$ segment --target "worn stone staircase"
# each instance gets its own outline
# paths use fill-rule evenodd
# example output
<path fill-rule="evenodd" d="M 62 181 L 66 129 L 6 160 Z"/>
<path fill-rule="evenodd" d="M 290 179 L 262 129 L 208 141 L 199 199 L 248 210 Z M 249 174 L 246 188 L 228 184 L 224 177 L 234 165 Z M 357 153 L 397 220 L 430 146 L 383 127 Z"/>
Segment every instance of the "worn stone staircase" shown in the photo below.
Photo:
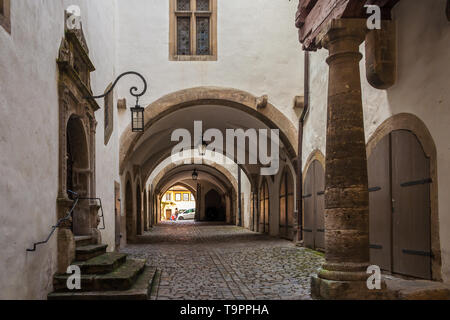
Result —
<path fill-rule="evenodd" d="M 81 271 L 81 290 L 69 290 L 67 287 L 67 280 L 70 275 L 66 274 L 59 274 L 55 275 L 53 281 L 54 291 L 48 295 L 48 300 L 149 300 L 151 297 L 151 290 L 155 288 L 157 282 L 158 274 L 156 268 L 145 266 L 145 260 L 135 259 L 128 259 L 126 254 L 118 253 L 106 253 L 107 245 L 95 244 L 94 240 L 89 236 L 75 237 L 76 245 L 76 261 L 72 264 L 79 266 Z"/>

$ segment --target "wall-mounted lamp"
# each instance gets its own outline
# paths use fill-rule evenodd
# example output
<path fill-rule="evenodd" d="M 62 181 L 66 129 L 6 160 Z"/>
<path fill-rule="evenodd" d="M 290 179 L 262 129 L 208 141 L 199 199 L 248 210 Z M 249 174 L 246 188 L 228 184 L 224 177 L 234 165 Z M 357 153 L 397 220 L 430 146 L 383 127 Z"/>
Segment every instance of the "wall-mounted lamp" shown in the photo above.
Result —
<path fill-rule="evenodd" d="M 195 168 L 192 174 L 192 179 L 195 181 L 197 181 L 198 177 L 198 174 Z"/>
<path fill-rule="evenodd" d="M 145 109 L 139 105 L 139 98 L 145 94 L 147 90 L 147 82 L 145 78 L 140 74 L 134 71 L 130 71 L 121 74 L 117 78 L 109 90 L 103 95 L 86 97 L 86 99 L 98 99 L 103 98 L 109 94 L 114 88 L 120 79 L 124 76 L 132 74 L 137 76 L 141 78 L 144 84 L 144 87 L 141 93 L 135 93 L 138 91 L 137 87 L 130 87 L 130 94 L 136 98 L 136 106 L 133 108 L 131 108 L 132 130 L 134 132 L 143 132 L 145 128 L 144 127 L 145 122 L 144 119 L 144 113 Z"/>
<path fill-rule="evenodd" d="M 201 142 L 198 146 L 198 149 L 199 153 L 201 156 L 205 156 L 206 154 L 208 144 L 204 141 L 203 136 L 202 137 Z"/>

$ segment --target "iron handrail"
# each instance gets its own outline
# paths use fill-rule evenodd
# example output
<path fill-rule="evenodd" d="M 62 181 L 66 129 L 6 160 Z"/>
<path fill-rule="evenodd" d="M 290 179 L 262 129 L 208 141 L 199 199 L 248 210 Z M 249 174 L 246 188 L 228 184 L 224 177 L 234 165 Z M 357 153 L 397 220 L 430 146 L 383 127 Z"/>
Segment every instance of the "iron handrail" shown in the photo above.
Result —
<path fill-rule="evenodd" d="M 26 249 L 26 251 L 31 252 L 32 252 L 36 251 L 36 247 L 39 245 L 45 244 L 48 242 L 55 231 L 61 224 L 63 222 L 69 220 L 73 212 L 79 201 L 79 195 L 76 193 L 69 190 L 67 191 L 75 196 L 75 198 L 71 208 L 68 212 L 66 216 L 58 220 L 57 224 L 53 226 L 51 231 L 47 237 L 44 241 L 37 242 L 33 244 L 33 248 L 31 249 Z"/>
<path fill-rule="evenodd" d="M 106 229 L 104 217 L 104 213 L 101 198 L 89 198 L 79 197 L 78 193 L 68 190 L 69 193 L 75 196 L 75 198 L 71 208 L 68 212 L 66 216 L 58 220 L 58 221 L 52 228 L 49 234 L 45 240 L 43 241 L 37 242 L 33 244 L 33 248 L 29 249 L 25 249 L 27 250 L 25 251 L 32 252 L 36 251 L 37 246 L 40 245 L 48 243 L 48 242 L 54 233 L 57 228 L 59 228 L 62 223 L 69 220 L 73 213 L 80 200 L 94 200 L 99 201 L 100 205 L 101 212 L 101 216 L 103 224 L 102 228 L 98 228 L 101 230 L 105 230 Z"/>
<path fill-rule="evenodd" d="M 99 201 L 101 213 L 100 217 L 102 220 L 102 225 L 104 225 L 100 228 L 97 229 L 101 230 L 105 230 L 106 228 L 105 224 L 104 213 L 101 198 L 95 198 L 81 197 L 83 198 L 79 198 L 79 200 L 94 200 Z"/>

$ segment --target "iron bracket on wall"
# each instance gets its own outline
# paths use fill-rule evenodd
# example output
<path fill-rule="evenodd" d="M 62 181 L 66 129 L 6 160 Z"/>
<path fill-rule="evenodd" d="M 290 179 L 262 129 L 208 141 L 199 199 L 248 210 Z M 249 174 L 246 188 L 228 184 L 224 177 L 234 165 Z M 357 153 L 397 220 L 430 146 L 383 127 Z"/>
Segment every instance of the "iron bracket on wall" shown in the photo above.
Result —
<path fill-rule="evenodd" d="M 430 178 L 425 179 L 412 181 L 411 181 L 400 184 L 401 187 L 408 187 L 418 185 L 428 184 L 432 183 L 432 179 Z"/>
<path fill-rule="evenodd" d="M 402 249 L 402 253 L 412 255 L 424 256 L 431 257 L 434 255 L 430 252 L 414 250 Z"/>

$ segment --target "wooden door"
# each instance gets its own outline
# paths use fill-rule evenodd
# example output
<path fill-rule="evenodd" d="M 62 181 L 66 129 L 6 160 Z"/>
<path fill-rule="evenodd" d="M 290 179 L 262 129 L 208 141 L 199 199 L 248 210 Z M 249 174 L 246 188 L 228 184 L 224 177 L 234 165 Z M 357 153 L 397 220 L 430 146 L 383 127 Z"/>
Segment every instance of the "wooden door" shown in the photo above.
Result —
<path fill-rule="evenodd" d="M 392 231 L 391 216 L 391 197 L 390 174 L 390 136 L 388 135 L 378 143 L 368 160 L 369 201 L 369 227 L 370 259 L 373 264 L 377 265 L 384 270 L 391 271 L 391 235 Z"/>
<path fill-rule="evenodd" d="M 291 174 L 287 172 L 286 192 L 287 196 L 287 223 L 288 237 L 290 240 L 294 240 L 294 184 L 294 180 Z"/>
<path fill-rule="evenodd" d="M 323 167 L 319 161 L 314 161 L 314 182 L 315 204 L 315 235 L 314 233 L 315 241 L 315 248 L 325 249 L 325 225 L 324 221 L 325 199 L 325 176 Z"/>
<path fill-rule="evenodd" d="M 314 243 L 314 228 L 315 230 L 314 221 L 315 204 L 314 189 L 314 163 L 312 163 L 309 168 L 307 172 L 304 184 L 303 193 L 303 201 L 304 207 L 303 220 L 303 233 L 304 245 L 309 248 L 315 248 Z"/>
<path fill-rule="evenodd" d="M 392 153 L 392 188 L 393 210 L 393 272 L 427 279 L 431 279 L 431 260 L 430 185 L 431 181 L 430 177 L 429 160 L 425 155 L 420 143 L 412 133 L 404 130 L 400 130 L 391 133 Z"/>
<path fill-rule="evenodd" d="M 311 164 L 306 175 L 303 198 L 304 206 L 304 240 L 305 246 L 315 249 L 325 249 L 325 244 L 324 210 L 325 206 L 324 201 L 324 192 L 325 182 L 324 169 L 319 161 L 315 160 Z"/>
<path fill-rule="evenodd" d="M 403 130 L 397 130 L 382 139 L 374 149 L 368 161 L 370 208 L 369 218 L 370 226 L 370 251 L 371 263 L 378 265 L 385 270 L 405 275 L 427 279 L 431 279 L 431 233 L 430 210 L 430 169 L 429 160 L 426 156 L 420 143 L 415 135 L 409 131 Z"/>

